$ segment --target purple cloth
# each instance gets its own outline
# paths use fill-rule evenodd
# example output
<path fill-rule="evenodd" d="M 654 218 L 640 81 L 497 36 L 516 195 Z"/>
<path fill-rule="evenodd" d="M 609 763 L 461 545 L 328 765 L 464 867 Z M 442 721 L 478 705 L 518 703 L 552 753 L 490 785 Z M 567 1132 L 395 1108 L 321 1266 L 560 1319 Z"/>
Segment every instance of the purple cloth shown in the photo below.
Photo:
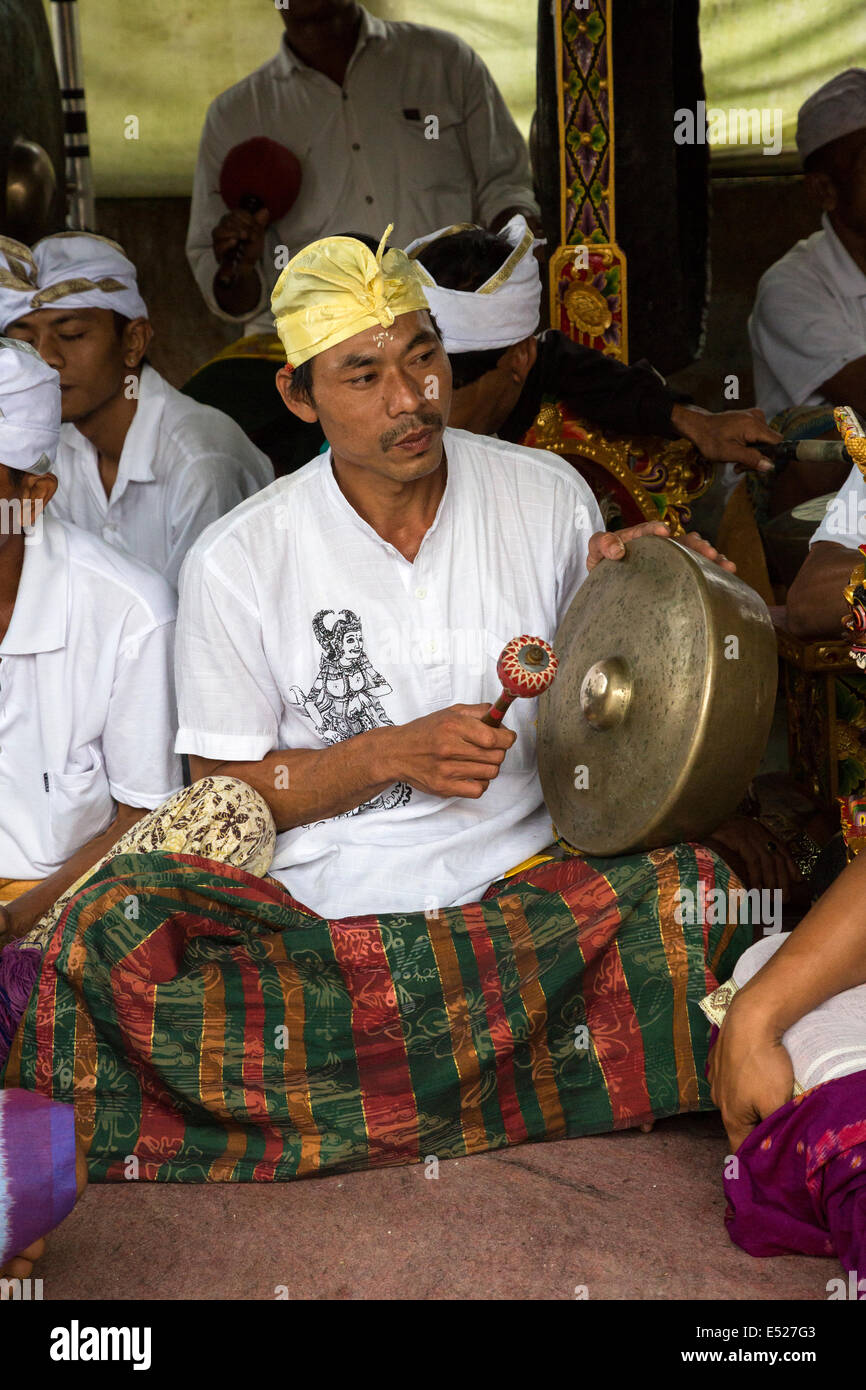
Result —
<path fill-rule="evenodd" d="M 38 949 L 8 947 L 0 952 L 0 1070 L 5 1065 L 17 1027 L 25 1011 L 37 978 L 43 952 Z"/>
<path fill-rule="evenodd" d="M 736 1175 L 727 1175 L 733 1160 L 728 1159 L 724 1184 L 728 1205 L 725 1219 L 731 1239 L 754 1257 L 792 1253 L 838 1257 L 845 1269 L 866 1271 L 866 1070 L 819 1085 L 784 1105 L 756 1127 L 738 1149 Z"/>
<path fill-rule="evenodd" d="M 77 1195 L 75 1134 L 73 1106 L 47 1100 L 37 1093 L 16 1089 L 0 1090 L 0 1266 L 58 1225 L 74 1206 Z"/>

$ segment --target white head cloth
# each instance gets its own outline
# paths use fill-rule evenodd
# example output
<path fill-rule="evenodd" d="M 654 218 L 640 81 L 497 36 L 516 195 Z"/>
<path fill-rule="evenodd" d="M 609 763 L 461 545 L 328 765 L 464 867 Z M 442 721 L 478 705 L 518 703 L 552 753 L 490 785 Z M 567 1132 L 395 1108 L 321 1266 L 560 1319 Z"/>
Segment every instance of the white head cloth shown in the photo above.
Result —
<path fill-rule="evenodd" d="M 34 348 L 22 342 L 0 337 L 0 463 L 10 468 L 41 475 L 51 471 L 59 438 L 61 415 L 60 379 L 58 373 L 44 362 Z"/>
<path fill-rule="evenodd" d="M 538 327 L 542 286 L 538 262 L 533 253 L 539 244 L 522 213 L 517 214 L 497 233 L 513 248 L 500 269 L 475 291 L 460 291 L 438 286 L 418 257 L 419 253 L 441 238 L 474 228 L 469 224 L 459 224 L 415 240 L 406 249 L 406 253 L 418 266 L 430 307 L 439 327 L 448 354 L 508 347 L 532 335 Z"/>
<path fill-rule="evenodd" d="M 138 291 L 135 267 L 117 243 L 91 233 L 66 231 L 43 238 L 28 253 L 29 260 L 23 264 L 24 275 L 16 273 L 22 269 L 22 244 L 0 237 L 0 332 L 24 315 L 40 309 L 100 308 L 114 311 L 129 319 L 147 316 L 147 309 Z"/>
<path fill-rule="evenodd" d="M 831 79 L 808 98 L 799 109 L 796 140 L 801 160 L 823 146 L 845 135 L 866 127 L 866 68 L 850 68 Z"/>

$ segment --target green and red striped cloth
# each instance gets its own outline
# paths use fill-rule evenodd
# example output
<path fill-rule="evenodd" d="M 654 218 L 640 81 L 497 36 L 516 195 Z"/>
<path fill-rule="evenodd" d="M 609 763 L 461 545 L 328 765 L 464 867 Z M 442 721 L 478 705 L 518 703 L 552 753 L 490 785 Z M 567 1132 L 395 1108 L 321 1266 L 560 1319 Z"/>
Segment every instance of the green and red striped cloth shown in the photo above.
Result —
<path fill-rule="evenodd" d="M 727 867 L 706 848 L 680 845 L 640 855 L 602 860 L 572 858 L 540 864 L 494 886 L 484 901 L 438 912 L 325 920 L 305 910 L 274 882 L 183 854 L 126 854 L 109 861 L 70 902 L 47 948 L 36 987 L 13 1044 L 3 1081 L 73 1105 L 95 1180 L 263 1181 L 472 1154 L 526 1141 L 595 1134 L 712 1105 L 704 1075 L 710 1028 L 697 1003 L 728 975 L 752 936 L 748 925 L 677 925 L 677 891 L 736 887 Z"/>

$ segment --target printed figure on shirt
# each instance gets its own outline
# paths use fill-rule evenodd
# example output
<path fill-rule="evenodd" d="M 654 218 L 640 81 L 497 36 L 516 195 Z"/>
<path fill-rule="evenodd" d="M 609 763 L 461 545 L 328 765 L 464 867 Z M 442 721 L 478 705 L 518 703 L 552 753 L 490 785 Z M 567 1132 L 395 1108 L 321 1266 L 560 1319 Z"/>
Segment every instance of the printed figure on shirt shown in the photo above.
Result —
<path fill-rule="evenodd" d="M 290 696 L 310 718 L 323 741 L 332 745 L 368 730 L 393 725 L 378 697 L 392 693 L 392 687 L 372 666 L 364 651 L 361 621 L 355 613 L 347 609 L 342 611 L 322 610 L 312 620 L 313 631 L 323 652 L 317 677 L 306 696 L 297 686 L 291 687 Z M 386 809 L 406 804 L 412 796 L 412 787 L 398 782 L 386 792 L 344 814 L 350 816 L 364 811 Z"/>
<path fill-rule="evenodd" d="M 60 373 L 63 421 L 54 466 L 59 488 L 51 508 L 54 516 L 74 523 L 156 569 L 175 589 L 186 550 L 206 527 L 273 480 L 272 464 L 226 413 L 183 396 L 157 373 L 145 357 L 153 332 L 137 285 L 135 268 L 116 243 L 88 233 L 66 232 L 44 238 L 32 248 L 0 238 L 0 329 L 15 339 L 29 343 Z"/>

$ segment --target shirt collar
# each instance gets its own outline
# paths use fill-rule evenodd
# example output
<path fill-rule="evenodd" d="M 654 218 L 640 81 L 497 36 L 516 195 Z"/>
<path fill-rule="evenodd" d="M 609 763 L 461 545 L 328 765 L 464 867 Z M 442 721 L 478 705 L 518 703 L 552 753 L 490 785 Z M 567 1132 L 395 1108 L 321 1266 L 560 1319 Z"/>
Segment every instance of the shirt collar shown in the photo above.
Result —
<path fill-rule="evenodd" d="M 166 401 L 165 382 L 153 368 L 145 364 L 140 371 L 139 394 L 136 411 L 125 438 L 119 462 L 117 480 L 112 491 L 112 502 L 118 499 L 128 481 L 149 482 L 155 479 L 153 464 L 157 453 L 159 432 Z M 72 423 L 61 426 L 61 436 L 73 450 L 95 457 L 95 447 Z"/>
<path fill-rule="evenodd" d="M 67 642 L 69 569 L 67 536 L 63 526 L 49 516 L 43 515 L 41 540 L 35 536 L 30 544 L 25 544 L 23 565 L 10 625 L 0 647 L 0 658 L 29 655 L 64 648 Z"/>
<path fill-rule="evenodd" d="M 819 241 L 816 252 L 818 259 L 831 277 L 834 284 L 845 295 L 856 297 L 866 297 L 866 275 L 855 262 L 841 241 L 834 229 L 826 211 L 822 216 L 822 225 L 825 236 Z"/>
<path fill-rule="evenodd" d="M 456 485 L 454 480 L 456 448 L 452 432 L 446 429 L 443 436 L 447 465 L 447 473 L 445 487 L 433 521 L 425 533 L 414 562 L 410 562 L 389 542 L 382 537 L 355 509 L 343 493 L 338 484 L 332 467 L 332 450 L 328 450 L 320 456 L 320 475 L 327 499 L 370 538 L 376 541 L 385 550 L 406 564 L 416 563 L 422 551 L 439 527 L 447 507 L 452 507 L 452 499 Z"/>
<path fill-rule="evenodd" d="M 384 21 L 370 13 L 361 5 L 361 22 L 357 42 L 350 63 L 355 59 L 369 39 L 383 39 L 387 37 L 387 27 Z M 309 72 L 313 70 L 298 57 L 289 46 L 287 36 L 284 35 L 274 60 L 277 75 L 281 78 L 286 78 L 297 72 Z"/>

